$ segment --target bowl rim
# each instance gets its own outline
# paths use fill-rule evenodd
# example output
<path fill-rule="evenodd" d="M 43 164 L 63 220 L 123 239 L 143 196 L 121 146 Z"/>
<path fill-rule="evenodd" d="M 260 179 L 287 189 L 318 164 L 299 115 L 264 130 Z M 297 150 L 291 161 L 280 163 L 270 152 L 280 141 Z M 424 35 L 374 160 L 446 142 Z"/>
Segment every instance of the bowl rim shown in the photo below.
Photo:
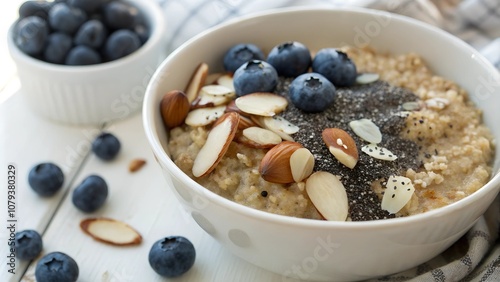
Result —
<path fill-rule="evenodd" d="M 438 34 L 445 37 L 450 41 L 469 51 L 477 57 L 480 64 L 500 80 L 500 74 L 489 61 L 485 58 L 474 48 L 462 40 L 443 30 L 431 25 L 403 15 L 361 7 L 337 7 L 333 8 L 303 7 L 288 7 L 286 8 L 277 8 L 253 13 L 227 21 L 212 27 L 191 38 L 173 51 L 160 65 L 155 72 L 146 90 L 143 106 L 143 126 L 149 143 L 160 165 L 170 172 L 172 177 L 176 177 L 198 195 L 203 195 L 210 202 L 244 216 L 279 224 L 291 226 L 310 227 L 318 229 L 350 229 L 355 230 L 362 229 L 395 228 L 414 223 L 425 221 L 431 218 L 440 218 L 472 204 L 478 198 L 494 189 L 500 189 L 500 172 L 493 171 L 490 180 L 482 187 L 472 194 L 452 204 L 419 214 L 398 218 L 385 219 L 366 221 L 331 221 L 300 218 L 276 214 L 255 209 L 222 197 L 199 184 L 184 173 L 171 159 L 162 147 L 159 135 L 153 127 L 158 108 L 154 101 L 157 95 L 154 91 L 160 83 L 154 83 L 157 79 L 162 78 L 161 74 L 165 68 L 182 50 L 209 35 L 213 32 L 231 25 L 239 24 L 259 18 L 272 16 L 277 13 L 299 13 L 303 12 L 312 13 L 318 12 L 363 14 L 372 15 L 390 14 L 394 20 L 406 22 L 415 26 Z"/>
<path fill-rule="evenodd" d="M 14 62 L 20 62 L 45 71 L 70 73 L 89 72 L 105 72 L 134 62 L 151 53 L 154 48 L 159 45 L 164 45 L 164 36 L 166 28 L 166 20 L 161 7 L 155 1 L 123 0 L 132 4 L 140 10 L 145 16 L 152 31 L 147 41 L 138 49 L 134 52 L 124 57 L 111 61 L 90 65 L 71 66 L 51 63 L 32 57 L 26 54 L 19 49 L 14 42 L 13 33 L 16 25 L 19 19 L 16 19 L 10 26 L 7 33 L 7 43 L 10 54 Z"/>

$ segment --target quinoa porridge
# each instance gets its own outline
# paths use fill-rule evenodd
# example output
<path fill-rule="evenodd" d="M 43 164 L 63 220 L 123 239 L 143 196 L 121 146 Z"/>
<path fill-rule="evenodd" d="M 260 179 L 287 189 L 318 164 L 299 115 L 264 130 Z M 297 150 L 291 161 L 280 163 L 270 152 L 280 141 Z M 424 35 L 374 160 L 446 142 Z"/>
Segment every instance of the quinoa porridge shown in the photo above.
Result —
<path fill-rule="evenodd" d="M 314 158 L 313 172 L 324 171 L 336 176 L 345 190 L 347 213 L 341 220 L 363 221 L 414 215 L 444 206 L 466 197 L 481 188 L 490 178 L 494 146 L 492 138 L 487 128 L 482 124 L 481 113 L 469 100 L 466 92 L 455 83 L 433 74 L 417 54 L 392 55 L 380 54 L 368 48 L 345 47 L 340 49 L 354 62 L 358 74 L 377 74 L 379 78 L 349 86 L 336 87 L 335 99 L 326 109 L 319 112 L 307 113 L 294 106 L 288 95 L 293 78 L 280 77 L 273 93 L 288 100 L 285 110 L 275 114 L 299 129 L 295 132 L 282 135 L 284 141 L 290 137 L 309 151 Z M 175 164 L 190 177 L 211 191 L 235 202 L 257 209 L 276 214 L 313 219 L 329 219 L 314 200 L 306 186 L 310 184 L 307 175 L 299 181 L 288 181 L 281 183 L 265 180 L 262 174 L 262 163 L 267 153 L 277 146 L 259 146 L 242 136 L 243 124 L 259 125 L 259 119 L 253 119 L 243 116 L 223 153 L 206 175 L 196 176 L 193 172 L 197 156 L 206 144 L 214 123 L 197 126 L 188 125 L 187 116 L 186 123 L 181 122 L 169 127 L 168 150 Z M 341 129 L 351 137 L 357 149 L 354 166 L 351 168 L 335 156 L 326 144 L 324 132 L 326 128 Z M 403 177 L 412 188 L 402 206 L 394 212 L 383 207 L 384 195 L 390 185 L 391 176 Z M 376 145 L 372 145 L 357 134 L 350 123 L 358 120 L 368 120 L 377 126 L 383 138 Z M 367 152 L 375 148 L 398 158 L 381 159 Z M 230 112 L 226 102 L 218 113 L 205 118 L 215 120 L 225 111 Z M 190 101 L 191 110 L 204 107 L 195 105 L 199 100 Z M 348 148 L 345 144 L 337 140 L 338 146 Z M 205 84 L 211 84 L 209 75 Z"/>

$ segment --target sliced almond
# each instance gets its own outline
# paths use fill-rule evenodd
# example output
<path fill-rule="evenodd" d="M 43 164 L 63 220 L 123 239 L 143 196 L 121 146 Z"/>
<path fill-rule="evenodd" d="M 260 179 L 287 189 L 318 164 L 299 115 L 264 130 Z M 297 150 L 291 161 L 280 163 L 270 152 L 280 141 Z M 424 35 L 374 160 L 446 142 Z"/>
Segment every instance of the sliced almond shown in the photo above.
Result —
<path fill-rule="evenodd" d="M 288 132 L 294 132 L 294 127 L 299 128 L 284 119 L 283 118 L 279 119 L 274 119 L 278 117 L 268 117 L 252 115 L 250 118 L 253 121 L 258 125 L 262 127 L 270 130 L 274 132 L 280 136 L 283 140 L 290 141 L 294 142 L 294 141 L 293 137 L 283 131 L 285 127 L 285 130 L 288 124 L 292 127 L 287 129 Z"/>
<path fill-rule="evenodd" d="M 284 184 L 289 183 L 293 183 L 294 181 L 290 165 L 290 157 L 297 149 L 302 148 L 302 145 L 298 143 L 289 141 L 283 141 L 268 151 L 261 161 L 259 171 L 263 179 L 269 182 L 276 183 Z"/>
<path fill-rule="evenodd" d="M 129 168 L 128 166 L 129 172 L 135 172 L 142 168 L 146 163 L 146 160 L 142 159 L 133 159 L 129 164 Z"/>
<path fill-rule="evenodd" d="M 349 122 L 349 125 L 356 135 L 363 139 L 364 140 L 370 143 L 377 144 L 381 142 L 382 140 L 382 133 L 381 133 L 379 128 L 372 120 L 368 119 L 359 119 L 361 120 L 356 120 Z"/>
<path fill-rule="evenodd" d="M 219 86 L 220 85 L 224 86 L 234 91 L 233 76 L 230 74 L 226 74 L 219 77 L 218 78 L 216 82 Z"/>
<path fill-rule="evenodd" d="M 443 109 L 450 104 L 450 102 L 449 100 L 445 98 L 435 97 L 436 98 L 432 98 L 425 101 L 426 106 L 429 108 L 440 110 Z"/>
<path fill-rule="evenodd" d="M 200 95 L 222 96 L 226 96 L 233 97 L 235 96 L 235 91 L 225 86 L 219 85 L 204 85 L 200 90 Z"/>
<path fill-rule="evenodd" d="M 235 100 L 231 100 L 227 105 L 226 110 L 226 112 L 236 112 L 238 113 L 242 116 L 250 117 L 251 115 L 240 110 L 236 105 Z"/>
<path fill-rule="evenodd" d="M 242 135 L 252 141 L 261 145 L 271 145 L 273 146 L 278 144 L 282 142 L 282 138 L 280 136 L 273 132 L 269 130 L 258 127 L 248 127 L 242 131 Z"/>
<path fill-rule="evenodd" d="M 347 132 L 341 129 L 337 128 L 328 128 L 323 130 L 322 135 L 323 140 L 328 147 L 333 156 L 340 162 L 346 166 L 352 169 L 355 167 L 359 158 L 358 152 L 355 141 L 352 138 Z"/>
<path fill-rule="evenodd" d="M 224 114 L 219 120 L 217 125 L 213 127 L 209 133 L 205 143 L 198 153 L 193 164 L 192 172 L 195 177 L 202 177 L 210 173 L 220 161 L 226 152 L 236 133 L 238 128 L 239 119 L 239 115 L 233 112 Z"/>
<path fill-rule="evenodd" d="M 136 245 L 142 243 L 142 236 L 133 228 L 125 223 L 113 219 L 105 218 L 88 218 L 80 222 L 80 226 L 82 230 L 96 240 L 109 244 L 114 245 L 120 246 L 131 245 Z"/>
<path fill-rule="evenodd" d="M 381 204 L 381 208 L 387 211 L 392 214 L 399 212 L 410 200 L 415 190 L 413 185 L 410 179 L 402 176 L 390 176 L 387 182 L 386 189 L 385 189 Z"/>
<path fill-rule="evenodd" d="M 251 127 L 257 126 L 250 118 L 240 115 L 240 119 L 239 128 L 241 130 Z"/>
<path fill-rule="evenodd" d="M 380 76 L 378 74 L 374 73 L 364 73 L 357 76 L 356 81 L 357 84 L 367 84 L 372 83 L 378 80 Z"/>
<path fill-rule="evenodd" d="M 210 73 L 212 74 L 208 74 L 205 81 L 205 85 L 208 85 L 217 84 L 217 82 L 218 78 L 226 74 L 222 73 Z"/>
<path fill-rule="evenodd" d="M 369 144 L 362 147 L 361 150 L 365 153 L 377 159 L 391 161 L 397 160 L 397 156 L 387 149 L 379 146 L 376 144 Z"/>
<path fill-rule="evenodd" d="M 287 120 L 280 116 L 274 116 L 272 117 L 265 117 L 263 118 L 263 122 L 265 127 L 276 132 L 277 131 L 282 132 L 288 134 L 293 134 L 299 131 L 299 127 L 291 123 Z"/>
<path fill-rule="evenodd" d="M 198 96 L 200 90 L 205 84 L 206 79 L 208 75 L 209 67 L 206 63 L 201 63 L 197 68 L 193 74 L 186 88 L 185 92 L 187 96 L 190 103 L 194 101 Z"/>
<path fill-rule="evenodd" d="M 163 97 L 160 103 L 160 109 L 162 118 L 165 125 L 168 129 L 176 127 L 184 123 L 185 119 L 189 112 L 190 108 L 190 104 L 186 95 L 182 91 L 178 90 L 173 90 L 166 93 Z"/>
<path fill-rule="evenodd" d="M 290 165 L 293 178 L 296 183 L 298 183 L 310 176 L 313 171 L 315 162 L 314 161 L 314 157 L 310 151 L 306 148 L 299 148 L 291 155 L 290 160 Z"/>
<path fill-rule="evenodd" d="M 309 176 L 306 182 L 306 191 L 311 201 L 319 212 L 326 220 L 333 221 L 346 221 L 348 214 L 348 200 L 346 191 L 344 186 L 336 176 L 328 172 L 318 171 Z"/>
<path fill-rule="evenodd" d="M 212 107 L 217 106 L 224 105 L 230 102 L 233 98 L 229 96 L 220 96 L 210 95 L 203 93 L 199 95 L 199 96 L 192 104 L 192 109 L 207 107 Z"/>
<path fill-rule="evenodd" d="M 269 149 L 277 145 L 275 144 L 260 144 L 251 140 L 244 136 L 240 133 L 240 134 L 237 133 L 235 137 L 235 142 L 239 143 L 251 148 L 258 149 Z"/>
<path fill-rule="evenodd" d="M 215 107 L 202 108 L 196 109 L 189 112 L 185 120 L 186 124 L 191 126 L 196 127 L 208 125 L 212 123 L 224 114 L 225 106 L 219 106 Z"/>
<path fill-rule="evenodd" d="M 254 93 L 245 95 L 238 98 L 235 101 L 236 106 L 242 111 L 251 114 L 262 116 L 273 116 L 278 113 L 282 111 L 286 108 L 288 104 L 287 99 L 283 97 L 272 93 L 263 92 Z"/>

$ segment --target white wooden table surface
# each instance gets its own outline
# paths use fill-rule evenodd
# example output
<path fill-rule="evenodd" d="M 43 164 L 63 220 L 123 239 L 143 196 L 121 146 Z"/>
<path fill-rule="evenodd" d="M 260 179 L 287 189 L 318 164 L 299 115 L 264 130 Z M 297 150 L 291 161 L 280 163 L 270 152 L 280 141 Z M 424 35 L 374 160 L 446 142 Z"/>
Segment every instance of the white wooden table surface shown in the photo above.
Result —
<path fill-rule="evenodd" d="M 116 135 L 123 145 L 118 158 L 110 163 L 101 162 L 90 151 L 90 144 L 100 129 L 91 127 L 72 127 L 52 123 L 37 116 L 26 107 L 15 73 L 15 68 L 8 54 L 6 44 L 6 30 L 17 15 L 17 9 L 22 1 L 12 0 L 2 4 L 0 21 L 0 87 L 0 192 L 0 281 L 34 281 L 35 261 L 30 264 L 19 260 L 15 264 L 15 274 L 8 273 L 7 261 L 9 236 L 7 206 L 7 166 L 12 163 L 16 168 L 17 185 L 15 214 L 17 231 L 34 228 L 42 235 L 44 247 L 42 255 L 55 251 L 67 253 L 78 262 L 80 273 L 78 281 L 169 281 L 154 273 L 148 262 L 148 253 L 152 244 L 165 236 L 181 235 L 190 239 L 196 248 L 197 256 L 193 269 L 174 281 L 282 281 L 283 277 L 252 265 L 229 253 L 201 229 L 179 204 L 167 185 L 149 149 L 142 125 L 141 115 L 137 114 L 128 119 L 113 123 L 106 130 Z M 123 247 L 111 246 L 95 241 L 80 230 L 79 223 L 84 217 L 109 217 L 126 222 L 140 232 L 144 240 L 139 246 Z M 103 208 L 94 213 L 85 214 L 77 210 L 71 202 L 71 191 L 89 174 L 98 174 L 106 180 L 110 189 L 108 198 Z M 54 162 L 62 168 L 65 175 L 64 188 L 53 197 L 41 198 L 30 189 L 27 179 L 28 171 L 38 162 Z M 135 158 L 147 159 L 147 165 L 134 174 L 128 173 L 128 162 Z"/>

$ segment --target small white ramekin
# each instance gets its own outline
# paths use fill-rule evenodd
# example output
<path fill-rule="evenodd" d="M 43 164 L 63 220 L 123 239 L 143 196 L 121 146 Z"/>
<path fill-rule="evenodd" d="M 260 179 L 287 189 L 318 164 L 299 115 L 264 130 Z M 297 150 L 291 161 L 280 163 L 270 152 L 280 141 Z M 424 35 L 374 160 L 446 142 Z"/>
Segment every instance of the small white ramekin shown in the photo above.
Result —
<path fill-rule="evenodd" d="M 10 54 L 16 64 L 21 84 L 21 89 L 20 93 L 31 109 L 42 116 L 56 122 L 73 125 L 99 125 L 106 122 L 127 117 L 141 109 L 144 95 L 149 81 L 158 65 L 164 57 L 165 45 L 164 35 L 166 30 L 166 24 L 163 11 L 154 1 L 130 1 L 144 14 L 151 32 L 148 40 L 141 48 L 126 57 L 113 61 L 95 65 L 83 66 L 67 66 L 48 63 L 26 55 L 18 49 L 13 40 L 13 23 L 8 34 L 8 46 Z"/>

